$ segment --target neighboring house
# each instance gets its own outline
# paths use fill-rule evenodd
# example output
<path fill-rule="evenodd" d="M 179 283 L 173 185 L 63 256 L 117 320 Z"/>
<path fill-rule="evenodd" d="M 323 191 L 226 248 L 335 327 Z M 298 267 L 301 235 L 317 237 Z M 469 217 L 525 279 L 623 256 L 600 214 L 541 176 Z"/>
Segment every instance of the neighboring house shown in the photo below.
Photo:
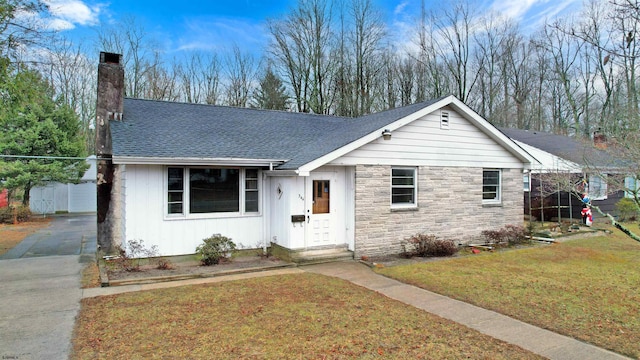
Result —
<path fill-rule="evenodd" d="M 464 243 L 478 239 L 482 230 L 522 223 L 522 174 L 535 159 L 455 97 L 451 96 L 356 118 L 122 98 L 123 74 L 119 55 L 102 53 L 98 79 L 97 127 L 99 158 L 112 159 L 98 164 L 98 243 L 103 249 L 132 240 L 143 240 L 146 245 L 157 245 L 162 255 L 191 254 L 204 238 L 216 233 L 231 237 L 236 244 L 252 247 L 267 246 L 272 243 L 289 250 L 345 247 L 356 257 L 401 253 L 401 241 L 414 233 L 427 233 Z"/>
<path fill-rule="evenodd" d="M 531 215 L 539 220 L 564 219 L 581 219 L 580 211 L 582 206 L 581 199 L 582 194 L 571 194 L 564 189 L 554 190 L 558 185 L 548 183 L 554 173 L 571 174 L 583 194 L 587 193 L 593 204 L 599 207 L 605 212 L 616 213 L 615 203 L 625 195 L 624 191 L 610 191 L 607 186 L 607 176 L 624 176 L 626 186 L 631 188 L 635 182 L 635 178 L 624 174 L 624 166 L 620 166 L 620 161 L 598 147 L 603 147 L 605 139 L 599 134 L 594 134 L 594 143 L 581 141 L 571 137 L 536 131 L 503 128 L 499 129 L 540 162 L 532 166 L 530 174 L 524 174 L 525 205 L 524 212 Z M 541 179 L 545 190 L 541 192 Z"/>
<path fill-rule="evenodd" d="M 0 208 L 7 207 L 8 205 L 8 190 L 6 189 L 0 189 Z"/>
<path fill-rule="evenodd" d="M 41 214 L 66 213 L 73 213 L 96 212 L 96 156 L 89 156 L 85 161 L 90 165 L 78 184 L 68 183 L 50 182 L 43 186 L 34 187 L 30 191 L 30 208 L 32 213 Z"/>

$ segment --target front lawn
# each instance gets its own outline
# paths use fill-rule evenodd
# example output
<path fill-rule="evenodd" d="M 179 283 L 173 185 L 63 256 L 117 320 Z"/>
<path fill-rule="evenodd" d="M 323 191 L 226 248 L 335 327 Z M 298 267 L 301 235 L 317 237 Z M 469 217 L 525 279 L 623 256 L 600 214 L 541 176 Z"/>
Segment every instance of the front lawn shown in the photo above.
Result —
<path fill-rule="evenodd" d="M 612 235 L 573 240 L 544 247 L 483 254 L 441 261 L 377 269 L 380 273 L 423 288 L 505 314 L 529 323 L 580 339 L 625 355 L 640 358 L 640 245 L 617 231 Z M 638 232 L 638 225 L 633 225 L 633 230 Z"/>
<path fill-rule="evenodd" d="M 531 359 L 539 357 L 518 347 L 497 340 L 460 325 L 385 297 L 342 280 L 306 273 L 202 285 L 181 287 L 84 299 L 76 324 L 73 359 L 113 359 L 179 358 L 198 359 L 343 359 L 347 358 L 440 359 Z"/>

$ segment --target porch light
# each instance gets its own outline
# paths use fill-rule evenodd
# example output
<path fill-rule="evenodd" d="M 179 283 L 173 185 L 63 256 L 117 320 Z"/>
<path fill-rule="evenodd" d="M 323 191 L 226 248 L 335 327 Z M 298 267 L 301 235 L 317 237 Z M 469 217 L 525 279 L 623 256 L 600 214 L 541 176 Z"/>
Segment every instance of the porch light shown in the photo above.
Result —
<path fill-rule="evenodd" d="M 382 133 L 383 139 L 386 140 L 390 140 L 391 138 L 391 131 L 388 129 L 384 129 Z"/>

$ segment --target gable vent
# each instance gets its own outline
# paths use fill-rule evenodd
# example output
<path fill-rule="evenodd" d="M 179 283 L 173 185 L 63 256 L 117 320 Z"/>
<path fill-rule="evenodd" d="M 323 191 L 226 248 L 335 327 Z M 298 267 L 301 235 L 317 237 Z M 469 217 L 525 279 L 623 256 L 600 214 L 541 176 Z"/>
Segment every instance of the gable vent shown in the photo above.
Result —
<path fill-rule="evenodd" d="M 445 111 L 441 111 L 440 126 L 441 129 L 449 129 L 449 112 Z"/>

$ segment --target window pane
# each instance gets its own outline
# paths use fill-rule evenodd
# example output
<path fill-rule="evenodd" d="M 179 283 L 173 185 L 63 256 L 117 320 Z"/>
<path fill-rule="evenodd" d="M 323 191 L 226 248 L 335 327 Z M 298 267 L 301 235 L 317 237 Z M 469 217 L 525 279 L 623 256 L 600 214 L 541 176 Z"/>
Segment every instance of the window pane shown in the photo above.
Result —
<path fill-rule="evenodd" d="M 183 168 L 168 168 L 168 178 L 167 176 L 168 184 L 168 196 L 167 198 L 168 202 L 168 206 L 167 208 L 168 214 L 183 214 L 183 202 L 184 180 L 183 178 L 184 170 Z"/>
<path fill-rule="evenodd" d="M 245 211 L 248 212 L 258 212 L 259 208 L 258 192 L 256 191 L 247 191 L 245 197 Z"/>
<path fill-rule="evenodd" d="M 239 169 L 223 169 L 209 168 L 207 169 L 190 169 L 190 213 L 197 213 L 234 212 L 239 212 Z"/>
<path fill-rule="evenodd" d="M 172 214 L 179 214 L 183 213 L 183 207 L 182 203 L 171 203 L 173 204 L 169 204 L 169 213 Z"/>
<path fill-rule="evenodd" d="M 183 200 L 183 193 L 181 192 L 171 192 L 171 190 L 168 194 L 168 202 L 173 203 L 178 202 L 182 202 Z"/>
<path fill-rule="evenodd" d="M 184 189 L 183 184 L 183 170 L 185 169 L 179 168 L 169 168 L 168 171 L 168 190 L 178 190 L 182 191 Z"/>
<path fill-rule="evenodd" d="M 393 188 L 392 191 L 392 203 L 397 204 L 414 204 L 414 192 L 413 188 Z"/>
<path fill-rule="evenodd" d="M 245 189 L 248 190 L 257 190 L 258 188 L 258 182 L 257 180 L 253 180 L 247 179 L 245 182 Z"/>
<path fill-rule="evenodd" d="M 409 177 L 413 178 L 414 174 L 414 170 L 412 169 L 392 169 L 392 176 L 395 177 Z"/>

